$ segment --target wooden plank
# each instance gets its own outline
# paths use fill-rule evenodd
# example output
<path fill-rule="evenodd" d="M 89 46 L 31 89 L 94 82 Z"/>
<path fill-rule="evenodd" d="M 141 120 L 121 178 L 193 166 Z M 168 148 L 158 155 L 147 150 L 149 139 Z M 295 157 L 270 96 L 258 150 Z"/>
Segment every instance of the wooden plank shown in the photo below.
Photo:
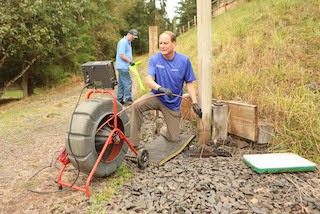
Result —
<path fill-rule="evenodd" d="M 229 108 L 228 113 L 228 132 L 237 136 L 256 142 L 258 141 L 258 109 L 256 105 L 251 105 L 237 102 L 229 101 L 220 101 L 223 103 L 227 104 Z M 217 100 L 213 100 L 214 102 Z"/>

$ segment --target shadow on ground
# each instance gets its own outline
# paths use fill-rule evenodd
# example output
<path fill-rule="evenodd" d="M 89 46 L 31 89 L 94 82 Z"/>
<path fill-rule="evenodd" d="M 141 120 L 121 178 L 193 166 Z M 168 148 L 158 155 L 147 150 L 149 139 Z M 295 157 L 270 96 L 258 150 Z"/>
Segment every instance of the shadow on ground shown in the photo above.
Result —
<path fill-rule="evenodd" d="M 18 98 L 6 98 L 4 99 L 0 99 L 0 106 L 6 104 L 16 101 L 21 100 Z"/>

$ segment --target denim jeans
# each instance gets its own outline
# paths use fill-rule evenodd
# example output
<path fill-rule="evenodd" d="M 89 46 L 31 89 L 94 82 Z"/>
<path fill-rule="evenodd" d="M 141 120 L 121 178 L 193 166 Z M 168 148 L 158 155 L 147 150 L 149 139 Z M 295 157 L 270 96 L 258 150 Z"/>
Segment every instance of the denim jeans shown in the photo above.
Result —
<path fill-rule="evenodd" d="M 129 71 L 129 69 L 118 69 L 119 74 L 118 83 L 117 99 L 119 102 L 124 101 L 124 96 L 127 102 L 128 98 L 130 100 L 132 100 L 132 80 Z"/>

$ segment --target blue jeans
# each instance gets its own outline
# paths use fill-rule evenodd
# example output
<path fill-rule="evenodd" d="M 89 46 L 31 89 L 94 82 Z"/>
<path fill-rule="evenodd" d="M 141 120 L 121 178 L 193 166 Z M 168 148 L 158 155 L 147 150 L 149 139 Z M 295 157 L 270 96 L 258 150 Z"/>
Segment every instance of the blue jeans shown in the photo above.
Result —
<path fill-rule="evenodd" d="M 129 71 L 129 69 L 118 69 L 119 74 L 118 83 L 117 99 L 119 102 L 124 101 L 124 96 L 126 99 L 126 101 L 131 100 L 132 100 L 132 80 Z"/>

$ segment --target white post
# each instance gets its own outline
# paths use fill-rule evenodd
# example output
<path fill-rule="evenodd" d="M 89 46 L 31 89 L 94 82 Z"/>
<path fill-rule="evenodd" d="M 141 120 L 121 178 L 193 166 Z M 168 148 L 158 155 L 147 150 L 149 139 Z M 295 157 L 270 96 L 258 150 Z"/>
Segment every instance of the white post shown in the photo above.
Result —
<path fill-rule="evenodd" d="M 211 0 L 197 0 L 197 10 L 198 48 L 198 94 L 200 106 L 202 110 L 203 115 L 202 119 L 204 123 L 204 131 L 200 122 L 198 122 L 198 140 L 202 143 L 203 130 L 205 133 L 206 141 L 211 139 L 211 131 L 212 109 L 212 47 L 212 31 L 211 22 L 212 18 L 211 5 Z"/>
<path fill-rule="evenodd" d="M 158 26 L 149 26 L 149 57 L 157 53 L 158 51 Z M 158 117 L 159 113 L 159 112 L 155 110 L 152 110 L 150 111 L 151 115 Z"/>

